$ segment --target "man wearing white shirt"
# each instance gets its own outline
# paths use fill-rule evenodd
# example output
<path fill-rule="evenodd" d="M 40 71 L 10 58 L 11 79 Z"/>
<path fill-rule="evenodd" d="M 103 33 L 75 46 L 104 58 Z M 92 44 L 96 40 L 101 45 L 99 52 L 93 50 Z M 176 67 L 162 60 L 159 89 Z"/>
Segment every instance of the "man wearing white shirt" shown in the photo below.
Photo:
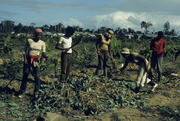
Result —
<path fill-rule="evenodd" d="M 56 49 L 62 50 L 61 57 L 61 77 L 60 81 L 62 82 L 66 82 L 67 78 L 68 77 L 70 72 L 70 68 L 72 64 L 72 36 L 74 33 L 74 29 L 72 27 L 68 26 L 66 30 L 66 34 L 64 36 L 60 37 L 60 38 L 57 44 L 56 45 Z"/>

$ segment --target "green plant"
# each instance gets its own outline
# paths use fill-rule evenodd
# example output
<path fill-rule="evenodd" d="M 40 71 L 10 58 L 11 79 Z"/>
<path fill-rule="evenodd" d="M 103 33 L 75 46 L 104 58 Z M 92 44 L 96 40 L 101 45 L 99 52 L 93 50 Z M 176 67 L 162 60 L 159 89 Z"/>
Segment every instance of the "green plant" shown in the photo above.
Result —
<path fill-rule="evenodd" d="M 3 42 L 0 42 L 0 47 L 1 53 L 8 55 L 9 55 L 12 50 L 12 46 L 10 40 L 11 42 L 11 36 L 9 33 L 6 38 L 5 38 Z"/>
<path fill-rule="evenodd" d="M 121 120 L 116 113 L 113 113 L 110 118 L 111 118 L 111 121 L 121 121 Z"/>
<path fill-rule="evenodd" d="M 5 61 L 3 64 L 2 66 L 1 64 L 2 70 L 1 71 L 4 77 L 4 78 L 9 79 L 19 79 L 21 75 L 22 63 L 22 61 L 18 60 L 10 59 L 9 61 Z"/>
<path fill-rule="evenodd" d="M 113 37 L 111 43 L 111 50 L 113 54 L 114 57 L 120 57 L 120 48 L 122 47 L 122 43 L 120 39 L 119 41 L 116 37 Z"/>
<path fill-rule="evenodd" d="M 162 116 L 167 118 L 172 121 L 178 121 L 180 117 L 179 111 L 180 111 L 179 109 L 175 109 L 175 110 L 168 106 L 158 106 L 157 109 L 161 114 Z"/>

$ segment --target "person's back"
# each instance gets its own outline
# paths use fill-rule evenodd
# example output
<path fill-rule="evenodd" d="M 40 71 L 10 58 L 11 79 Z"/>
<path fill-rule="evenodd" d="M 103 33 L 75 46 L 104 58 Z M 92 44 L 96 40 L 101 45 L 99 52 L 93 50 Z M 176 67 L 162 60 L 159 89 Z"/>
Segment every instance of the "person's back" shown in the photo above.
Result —
<path fill-rule="evenodd" d="M 141 65 L 144 61 L 145 63 L 145 58 L 137 53 L 131 53 L 129 57 L 127 59 L 129 62 L 134 63 L 138 65 Z"/>
<path fill-rule="evenodd" d="M 139 92 L 139 89 L 142 87 L 144 87 L 145 83 L 149 83 L 153 88 L 152 91 L 154 91 L 154 90 L 157 85 L 149 79 L 147 78 L 148 72 L 148 71 L 150 68 L 150 66 L 148 60 L 144 57 L 138 54 L 139 53 L 135 53 L 129 52 L 131 51 L 127 48 L 123 48 L 121 52 L 121 54 L 125 59 L 125 63 L 124 65 L 120 70 L 122 73 L 128 65 L 128 63 L 134 63 L 139 66 L 139 69 L 136 83 L 136 87 L 134 91 L 137 92 Z"/>

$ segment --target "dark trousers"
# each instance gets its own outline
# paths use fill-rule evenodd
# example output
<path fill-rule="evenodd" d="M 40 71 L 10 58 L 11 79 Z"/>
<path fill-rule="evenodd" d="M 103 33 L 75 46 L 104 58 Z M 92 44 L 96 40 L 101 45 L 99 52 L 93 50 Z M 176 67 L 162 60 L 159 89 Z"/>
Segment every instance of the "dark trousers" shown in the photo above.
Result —
<path fill-rule="evenodd" d="M 163 57 L 159 57 L 152 55 L 151 60 L 151 73 L 153 69 L 156 70 L 157 68 L 158 78 L 158 82 L 160 82 L 162 77 L 162 69 Z"/>
<path fill-rule="evenodd" d="M 35 86 L 34 93 L 38 91 L 40 88 L 41 83 L 40 80 L 40 67 L 38 66 L 35 67 L 31 64 L 24 64 L 23 69 L 23 73 L 22 82 L 20 88 L 20 94 L 21 94 L 25 93 L 27 85 L 28 77 L 30 73 L 31 70 L 29 69 L 32 68 L 34 78 L 35 82 Z"/>
<path fill-rule="evenodd" d="M 109 56 L 109 53 L 107 49 L 107 51 L 103 50 L 104 51 L 101 50 L 98 56 L 98 66 L 96 71 L 96 75 L 99 75 L 99 70 L 102 70 L 103 68 L 103 75 L 106 76 L 107 76 L 107 64 Z"/>
<path fill-rule="evenodd" d="M 61 55 L 61 81 L 66 81 L 68 77 L 70 72 L 70 68 L 72 64 L 72 54 L 70 53 L 66 53 L 62 52 Z"/>

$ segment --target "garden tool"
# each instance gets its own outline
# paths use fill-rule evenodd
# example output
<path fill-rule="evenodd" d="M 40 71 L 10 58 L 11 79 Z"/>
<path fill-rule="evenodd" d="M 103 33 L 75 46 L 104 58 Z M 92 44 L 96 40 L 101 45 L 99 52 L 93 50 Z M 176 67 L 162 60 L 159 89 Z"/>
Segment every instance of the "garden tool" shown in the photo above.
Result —
<path fill-rule="evenodd" d="M 10 81 L 4 88 L 4 89 L 8 87 L 11 83 L 13 80 L 14 82 L 15 77 L 13 77 Z"/>
<path fill-rule="evenodd" d="M 178 50 L 175 54 L 175 60 L 176 60 L 180 53 L 180 50 Z"/>
<path fill-rule="evenodd" d="M 103 74 L 106 78 L 108 76 L 107 69 L 108 68 L 104 68 L 104 74 Z"/>
<path fill-rule="evenodd" d="M 101 70 L 97 69 L 95 73 L 95 75 L 99 76 L 99 71 Z"/>
<path fill-rule="evenodd" d="M 74 43 L 69 49 L 72 48 L 80 43 L 81 39 L 80 39 Z"/>

